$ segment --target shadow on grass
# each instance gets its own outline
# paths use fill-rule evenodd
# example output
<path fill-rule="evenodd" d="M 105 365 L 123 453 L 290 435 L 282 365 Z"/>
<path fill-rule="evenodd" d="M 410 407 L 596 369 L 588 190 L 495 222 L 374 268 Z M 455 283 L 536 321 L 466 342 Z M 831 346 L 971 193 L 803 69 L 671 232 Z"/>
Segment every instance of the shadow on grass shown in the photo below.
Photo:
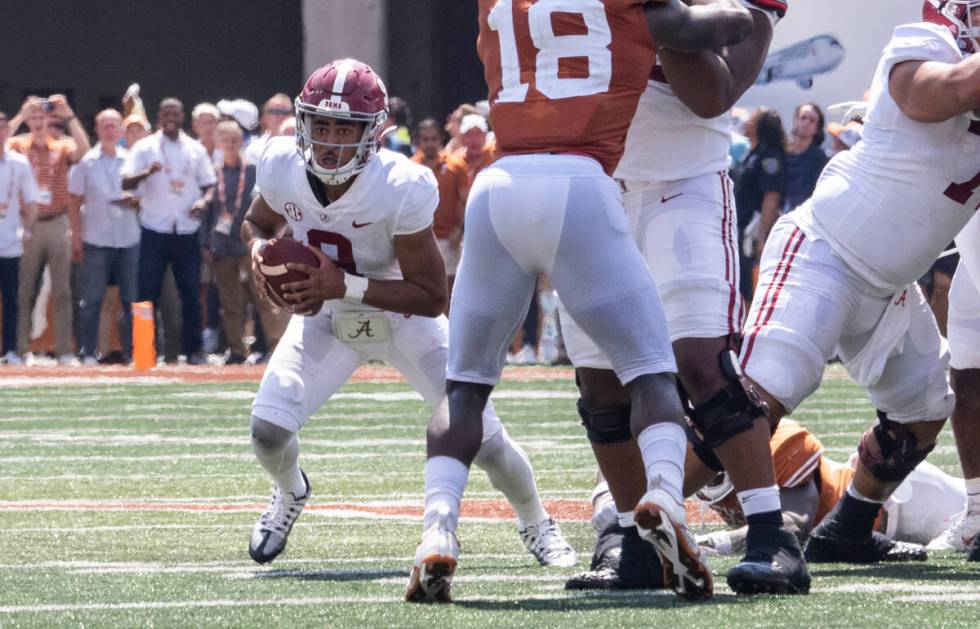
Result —
<path fill-rule="evenodd" d="M 454 600 L 454 605 L 458 607 L 490 611 L 581 611 L 628 608 L 671 609 L 696 605 L 700 607 L 711 607 L 720 605 L 749 604 L 759 598 L 752 596 L 737 596 L 733 594 L 717 593 L 708 601 L 692 603 L 679 601 L 672 592 L 664 590 L 634 590 L 632 591 L 593 591 L 588 594 L 577 594 L 573 596 L 553 599 L 531 598 L 517 598 L 505 601 L 472 600 L 460 599 Z"/>
<path fill-rule="evenodd" d="M 408 578 L 409 574 L 407 570 L 374 570 L 370 569 L 358 570 L 274 570 L 254 573 L 256 579 L 293 579 L 311 581 L 345 582 L 352 581 L 367 581 L 385 578 Z"/>
<path fill-rule="evenodd" d="M 980 575 L 980 563 L 970 563 L 964 562 L 947 565 L 940 565 L 918 562 L 901 562 L 864 565 L 842 566 L 838 564 L 832 564 L 825 568 L 818 564 L 810 564 L 809 567 L 812 577 L 869 577 L 903 579 L 946 581 L 976 581 Z"/>

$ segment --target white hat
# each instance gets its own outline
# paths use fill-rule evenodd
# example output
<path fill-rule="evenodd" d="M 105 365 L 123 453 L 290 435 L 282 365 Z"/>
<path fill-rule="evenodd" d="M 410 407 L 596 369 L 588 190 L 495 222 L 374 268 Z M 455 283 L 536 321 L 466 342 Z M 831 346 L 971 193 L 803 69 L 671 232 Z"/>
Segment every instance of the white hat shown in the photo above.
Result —
<path fill-rule="evenodd" d="M 485 134 L 488 130 L 488 126 L 485 118 L 477 114 L 467 114 L 462 119 L 460 123 L 460 134 L 465 134 L 470 130 L 476 128 L 480 129 Z"/>
<path fill-rule="evenodd" d="M 257 126 L 258 122 L 259 114 L 257 106 L 253 103 L 244 99 L 239 99 L 231 100 L 223 99 L 217 102 L 217 110 L 223 115 L 229 116 L 235 120 L 238 124 L 247 130 L 252 130 Z"/>

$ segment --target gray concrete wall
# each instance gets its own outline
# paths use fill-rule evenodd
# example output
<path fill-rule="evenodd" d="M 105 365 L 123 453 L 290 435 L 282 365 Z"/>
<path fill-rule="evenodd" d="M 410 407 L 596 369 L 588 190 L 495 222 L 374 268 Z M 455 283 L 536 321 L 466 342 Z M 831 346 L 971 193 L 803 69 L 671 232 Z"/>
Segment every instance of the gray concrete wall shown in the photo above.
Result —
<path fill-rule="evenodd" d="M 303 0 L 302 10 L 304 37 L 304 77 L 308 76 L 317 68 L 336 58 L 353 57 L 371 65 L 383 78 L 387 77 L 385 58 L 385 23 L 384 0 Z"/>

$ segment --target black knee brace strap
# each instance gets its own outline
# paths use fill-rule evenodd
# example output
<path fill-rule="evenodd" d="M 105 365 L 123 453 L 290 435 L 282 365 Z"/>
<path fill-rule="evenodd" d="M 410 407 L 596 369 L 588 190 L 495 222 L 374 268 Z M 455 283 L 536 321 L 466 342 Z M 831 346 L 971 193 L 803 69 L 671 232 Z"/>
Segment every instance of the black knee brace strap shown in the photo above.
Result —
<path fill-rule="evenodd" d="M 609 444 L 624 442 L 632 438 L 630 423 L 630 405 L 623 405 L 606 407 L 594 409 L 588 408 L 580 398 L 577 403 L 577 410 L 582 420 L 582 424 L 586 429 L 589 440 L 594 443 Z"/>
<path fill-rule="evenodd" d="M 719 355 L 721 370 L 730 383 L 707 401 L 694 407 L 690 412 L 690 419 L 701 436 L 705 445 L 713 450 L 735 436 L 751 428 L 755 419 L 768 415 L 768 409 L 750 383 L 746 380 L 738 366 L 737 358 L 733 352 L 727 351 Z"/>
<path fill-rule="evenodd" d="M 724 471 L 724 467 L 711 448 L 708 447 L 701 436 L 689 421 L 684 424 L 688 440 L 692 447 L 694 454 L 708 467 L 716 472 L 720 472 Z"/>
<path fill-rule="evenodd" d="M 879 423 L 863 435 L 858 448 L 860 461 L 877 480 L 890 483 L 903 481 L 919 463 L 923 461 L 934 448 L 935 442 L 922 449 L 917 449 L 918 443 L 916 436 L 904 425 L 888 419 L 884 412 L 878 411 Z M 877 447 L 869 442 L 873 434 Z"/>

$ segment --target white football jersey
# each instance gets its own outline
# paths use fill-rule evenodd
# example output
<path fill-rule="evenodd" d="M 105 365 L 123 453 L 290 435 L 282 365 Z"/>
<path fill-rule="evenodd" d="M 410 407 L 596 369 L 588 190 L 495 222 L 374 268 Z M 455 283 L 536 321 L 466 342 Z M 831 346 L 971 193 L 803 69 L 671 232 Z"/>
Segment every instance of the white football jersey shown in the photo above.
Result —
<path fill-rule="evenodd" d="M 862 141 L 851 150 L 835 156 L 822 173 L 811 200 L 790 215 L 810 238 L 828 240 L 835 252 L 862 278 L 882 290 L 897 292 L 924 274 L 942 251 L 970 219 L 980 203 L 980 124 L 964 115 L 939 123 L 917 123 L 903 114 L 889 92 L 889 76 L 893 66 L 904 61 L 923 60 L 954 64 L 963 58 L 952 35 L 940 25 L 923 23 L 898 26 L 876 69 Z"/>
<path fill-rule="evenodd" d="M 673 181 L 728 170 L 731 118 L 728 113 L 710 119 L 698 118 L 673 92 L 657 64 L 654 69 L 639 102 L 627 134 L 625 151 L 614 173 L 615 178 L 628 181 Z"/>
<path fill-rule="evenodd" d="M 438 186 L 431 169 L 415 163 L 398 153 L 383 149 L 371 158 L 342 197 L 326 206 L 321 205 L 311 187 L 305 166 L 292 138 L 278 136 L 268 142 L 258 163 L 257 176 L 260 193 L 271 208 L 286 218 L 295 238 L 318 248 L 346 272 L 378 280 L 394 280 L 402 277 L 394 246 L 394 236 L 416 233 L 430 227 L 438 201 Z M 365 305 L 334 300 L 325 304 L 325 309 L 368 309 Z"/>

